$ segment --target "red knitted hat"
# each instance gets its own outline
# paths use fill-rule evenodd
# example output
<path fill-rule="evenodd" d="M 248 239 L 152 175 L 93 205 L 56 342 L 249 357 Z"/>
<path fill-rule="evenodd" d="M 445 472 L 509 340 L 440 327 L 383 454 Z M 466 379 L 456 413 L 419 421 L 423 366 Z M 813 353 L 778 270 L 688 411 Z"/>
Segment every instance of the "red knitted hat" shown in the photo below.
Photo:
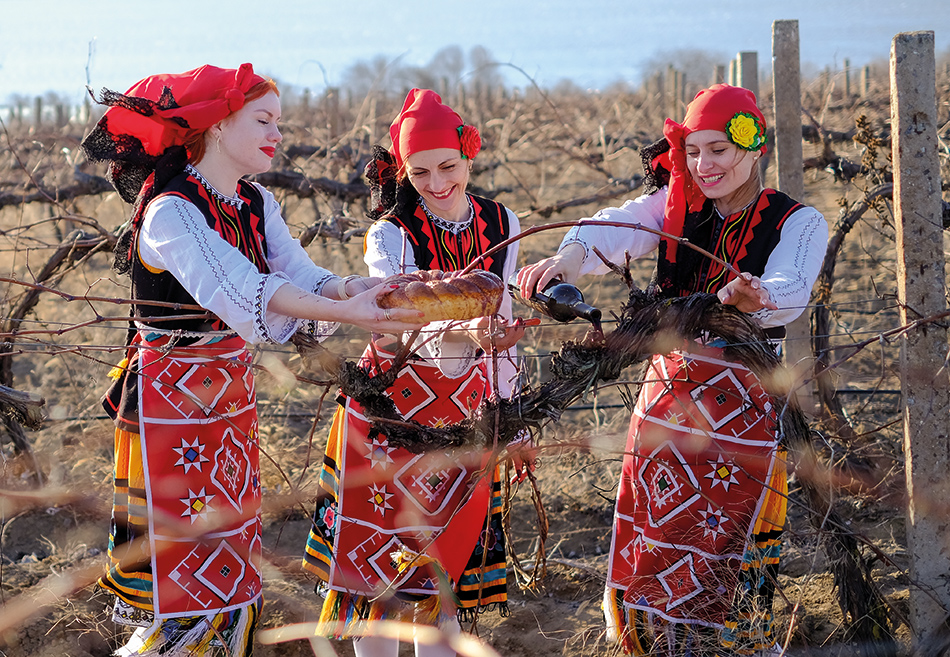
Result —
<path fill-rule="evenodd" d="M 393 153 L 397 168 L 402 168 L 409 155 L 416 152 L 439 148 L 450 148 L 460 150 L 463 156 L 470 159 L 475 157 L 480 149 L 481 142 L 477 130 L 472 126 L 465 125 L 459 115 L 447 105 L 443 104 L 440 96 L 432 90 L 414 88 L 409 93 L 399 114 L 390 127 Z"/>

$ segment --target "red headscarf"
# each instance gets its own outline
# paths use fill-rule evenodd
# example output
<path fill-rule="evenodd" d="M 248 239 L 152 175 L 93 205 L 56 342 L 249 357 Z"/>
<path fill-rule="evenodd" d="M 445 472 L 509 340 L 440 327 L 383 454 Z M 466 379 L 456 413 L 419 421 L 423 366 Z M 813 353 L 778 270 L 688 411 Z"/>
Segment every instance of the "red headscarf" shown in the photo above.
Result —
<path fill-rule="evenodd" d="M 112 134 L 129 134 L 138 138 L 149 155 L 157 156 L 170 146 L 183 143 L 194 134 L 202 132 L 243 107 L 246 93 L 254 86 L 266 80 L 253 72 L 251 64 L 246 63 L 235 69 L 225 69 L 208 65 L 180 74 L 162 74 L 150 76 L 133 85 L 124 96 L 148 99 L 156 103 L 152 114 L 146 116 L 121 106 L 112 107 L 104 114 Z M 162 102 L 169 92 L 174 100 L 173 106 Z"/>
<path fill-rule="evenodd" d="M 724 84 L 718 84 L 699 92 L 688 106 L 683 124 L 667 119 L 664 128 L 664 135 L 671 149 L 661 156 L 663 165 L 671 172 L 665 211 L 663 231 L 681 237 L 686 213 L 699 211 L 707 199 L 693 180 L 686 166 L 685 139 L 690 133 L 702 130 L 714 130 L 726 133 L 729 141 L 746 150 L 757 150 L 763 153 L 768 149 L 765 144 L 766 120 L 758 108 L 755 95 L 749 90 Z M 675 261 L 677 242 L 668 238 L 663 238 L 667 245 L 666 257 L 670 262 Z"/>
<path fill-rule="evenodd" d="M 460 116 L 453 110 L 442 102 L 441 97 L 432 90 L 414 88 L 409 93 L 399 114 L 390 126 L 390 135 L 392 139 L 392 152 L 397 168 L 401 169 L 405 164 L 406 160 L 412 153 L 439 148 L 450 148 L 460 150 L 464 158 L 475 158 L 480 149 L 481 143 L 478 131 L 472 126 L 464 124 Z"/>

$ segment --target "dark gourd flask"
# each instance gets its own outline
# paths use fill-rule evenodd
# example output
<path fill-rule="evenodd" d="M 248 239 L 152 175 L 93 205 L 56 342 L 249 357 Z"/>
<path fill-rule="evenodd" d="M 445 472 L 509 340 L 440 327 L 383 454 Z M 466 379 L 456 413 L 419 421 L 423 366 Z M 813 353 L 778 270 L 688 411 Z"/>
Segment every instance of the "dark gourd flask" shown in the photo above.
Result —
<path fill-rule="evenodd" d="M 557 321 L 566 323 L 576 318 L 581 318 L 591 322 L 595 327 L 599 327 L 602 315 L 600 310 L 584 302 L 583 293 L 575 286 L 558 279 L 554 279 L 548 283 L 542 291 L 537 291 L 525 302 L 531 307 L 543 314 Z M 515 274 L 508 280 L 508 286 L 513 295 L 521 300 L 519 287 Z"/>

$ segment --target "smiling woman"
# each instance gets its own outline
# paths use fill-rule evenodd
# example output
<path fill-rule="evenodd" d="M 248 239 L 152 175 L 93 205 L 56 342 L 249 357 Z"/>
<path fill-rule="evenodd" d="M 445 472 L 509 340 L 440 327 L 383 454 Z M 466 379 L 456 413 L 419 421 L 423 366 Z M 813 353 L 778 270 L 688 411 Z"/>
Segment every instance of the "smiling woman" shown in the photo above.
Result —
<path fill-rule="evenodd" d="M 116 380 L 102 401 L 116 423 L 113 515 L 109 549 L 112 566 L 98 583 L 115 595 L 114 621 L 137 629 L 116 655 L 250 654 L 261 603 L 261 506 L 257 416 L 252 359 L 245 342 L 286 342 L 297 329 L 325 338 L 341 320 L 376 330 L 412 329 L 416 311 L 379 309 L 375 299 L 385 288 L 373 279 L 344 280 L 315 265 L 289 232 L 272 193 L 242 177 L 269 170 L 280 137 L 280 104 L 276 86 L 245 64 L 236 70 L 205 66 L 182 74 L 150 76 L 122 94 L 104 90 L 101 102 L 111 106 L 82 144 L 90 159 L 108 161 L 111 182 L 135 210 L 116 248 L 116 269 L 131 276 L 134 326 L 126 357 L 110 374 Z M 181 305 L 206 309 L 182 317 Z"/>
<path fill-rule="evenodd" d="M 359 636 L 367 621 L 387 618 L 440 625 L 446 632 L 458 633 L 460 619 L 474 619 L 482 610 L 497 609 L 507 616 L 506 553 L 501 522 L 501 490 L 497 458 L 478 450 L 455 453 L 415 453 L 395 446 L 372 426 L 358 401 L 344 398 L 334 417 L 303 566 L 321 577 L 318 589 L 325 597 L 321 619 L 336 637 Z M 373 275 L 413 274 L 426 270 L 459 271 L 485 254 L 488 249 L 520 231 L 517 217 L 502 204 L 466 193 L 473 159 L 480 150 L 479 134 L 431 90 L 412 89 L 391 127 L 392 151 L 376 146 L 367 174 L 372 192 L 374 222 L 366 234 L 364 259 Z M 403 367 L 388 391 L 401 417 L 436 427 L 463 420 L 491 393 L 509 397 L 515 375 L 515 344 L 524 334 L 524 323 L 512 320 L 510 298 L 505 291 L 498 315 L 464 322 L 438 321 L 428 323 L 418 353 Z M 398 342 L 389 336 L 375 335 L 360 364 L 374 374 L 391 369 Z M 480 261 L 478 266 L 507 281 L 517 264 L 517 243 Z M 369 636 L 354 641 L 357 657 L 396 657 L 398 641 Z M 416 644 L 417 656 L 442 657 L 456 654 L 445 646 Z M 520 473 L 530 459 L 523 442 L 514 457 Z"/>
<path fill-rule="evenodd" d="M 761 190 L 761 182 L 756 164 L 760 154 L 754 154 L 729 141 L 724 132 L 712 130 L 700 130 L 689 134 L 685 140 L 686 159 L 688 171 L 706 198 L 714 199 L 716 208 L 722 216 L 727 216 L 745 207 L 755 199 Z"/>
<path fill-rule="evenodd" d="M 780 421 L 772 400 L 750 370 L 731 358 L 721 339 L 708 335 L 689 344 L 671 345 L 669 353 L 655 355 L 644 378 L 630 426 L 615 511 L 608 578 L 603 605 L 609 636 L 619 641 L 626 652 L 638 655 L 773 654 L 772 601 L 787 506 L 785 447 L 779 440 Z M 750 90 L 717 84 L 700 92 L 688 106 L 683 125 L 667 119 L 662 140 L 641 150 L 648 192 L 618 208 L 603 209 L 583 226 L 570 229 L 557 254 L 520 271 L 518 285 L 526 297 L 556 276 L 572 282 L 581 274 L 603 274 L 609 270 L 594 253 L 595 247 L 606 261 L 618 262 L 659 251 L 651 293 L 664 299 L 708 292 L 752 317 L 778 345 L 786 324 L 802 313 L 819 270 L 828 231 L 822 215 L 777 191 L 763 188 L 756 162 L 765 149 L 765 120 Z M 678 236 L 714 254 L 740 271 L 739 276 L 678 243 Z M 670 237 L 615 227 L 622 223 L 645 225 Z"/>

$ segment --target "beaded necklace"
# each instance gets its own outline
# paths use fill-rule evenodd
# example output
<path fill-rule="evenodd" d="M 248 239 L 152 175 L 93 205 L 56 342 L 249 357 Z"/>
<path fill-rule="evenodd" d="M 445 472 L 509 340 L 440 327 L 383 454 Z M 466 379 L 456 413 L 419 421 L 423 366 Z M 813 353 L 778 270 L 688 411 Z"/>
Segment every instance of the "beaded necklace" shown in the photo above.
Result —
<path fill-rule="evenodd" d="M 430 211 L 425 202 L 424 198 L 420 194 L 419 203 L 426 216 L 434 225 L 443 230 L 450 232 L 455 235 L 467 229 L 472 223 L 474 216 L 474 209 L 471 197 L 465 195 L 468 202 L 469 210 L 467 218 L 457 222 L 448 220 L 436 215 Z"/>

